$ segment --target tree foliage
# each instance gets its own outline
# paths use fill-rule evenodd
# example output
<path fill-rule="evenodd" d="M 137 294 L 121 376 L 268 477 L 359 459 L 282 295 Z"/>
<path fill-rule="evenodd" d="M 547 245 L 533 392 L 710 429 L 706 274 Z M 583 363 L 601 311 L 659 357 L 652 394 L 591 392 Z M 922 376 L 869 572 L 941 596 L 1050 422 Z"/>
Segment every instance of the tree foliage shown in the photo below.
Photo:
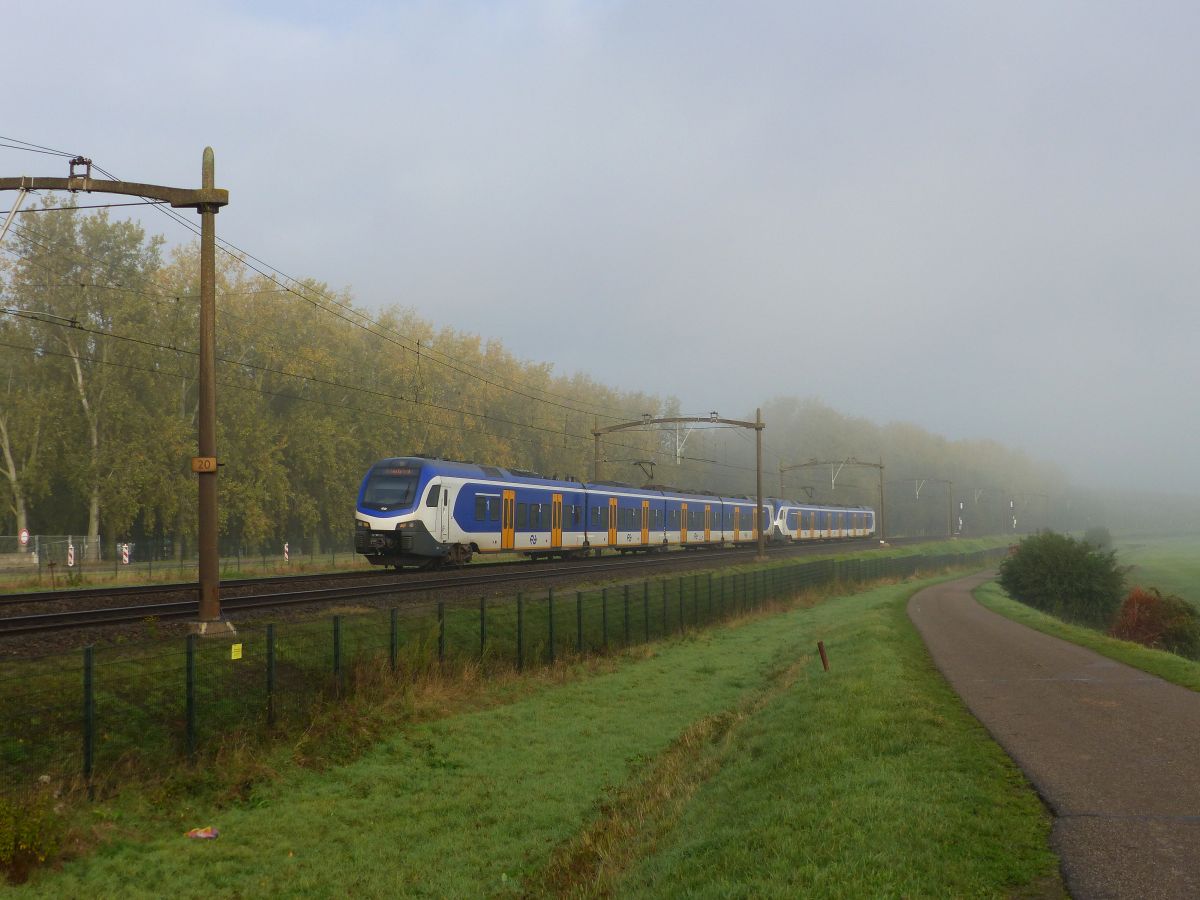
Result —
<path fill-rule="evenodd" d="M 1067 621 L 1105 630 L 1109 628 L 1120 604 L 1124 583 L 1124 570 L 1117 564 L 1115 552 L 1097 550 L 1086 543 L 1065 535 L 1047 531 L 1023 539 L 1015 550 L 1000 565 L 1000 584 L 1014 599 Z"/>
<path fill-rule="evenodd" d="M 593 476 L 593 428 L 642 418 L 687 415 L 676 399 L 611 388 L 582 373 L 556 374 L 549 365 L 517 359 L 500 342 L 432 324 L 411 308 L 393 307 L 366 315 L 349 296 L 317 282 L 281 285 L 227 255 L 218 257 L 217 285 L 219 510 L 223 552 L 276 548 L 284 541 L 346 546 L 358 482 L 372 461 L 392 455 L 438 455 L 585 479 Z M 196 453 L 197 403 L 198 265 L 195 245 L 164 253 L 162 238 L 147 236 L 137 225 L 68 209 L 27 216 L 10 231 L 0 277 L 7 310 L 0 325 L 0 535 L 25 527 L 37 533 L 82 533 L 190 553 L 196 530 L 196 489 L 188 458 Z M 814 400 L 784 398 L 765 405 L 768 493 L 804 497 L 803 484 L 822 480 L 816 473 L 797 474 L 780 488 L 771 468 L 810 457 L 887 459 L 889 480 L 910 472 L 976 486 L 971 533 L 995 532 L 1003 526 L 1000 485 L 1019 485 L 1044 495 L 1056 475 L 995 444 L 952 443 L 909 425 L 880 426 L 842 415 Z M 641 483 L 649 461 L 657 483 L 744 495 L 755 491 L 754 438 L 748 431 L 626 430 L 604 439 L 600 477 Z M 888 512 L 890 532 L 944 534 L 949 496 L 931 485 L 918 503 L 893 495 Z M 822 501 L 878 506 L 875 472 L 847 472 L 836 489 L 817 493 Z M 722 411 L 726 417 L 754 419 L 750 409 Z M 580 359 L 581 369 L 601 360 Z"/>

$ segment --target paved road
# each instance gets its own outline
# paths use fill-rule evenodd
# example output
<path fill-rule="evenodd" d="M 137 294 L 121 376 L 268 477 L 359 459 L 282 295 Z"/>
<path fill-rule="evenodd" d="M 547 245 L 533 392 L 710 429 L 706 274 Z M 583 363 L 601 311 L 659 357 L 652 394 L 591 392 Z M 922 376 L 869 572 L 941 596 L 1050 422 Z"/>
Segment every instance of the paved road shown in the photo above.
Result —
<path fill-rule="evenodd" d="M 1005 619 L 976 604 L 969 592 L 991 576 L 974 576 L 922 590 L 912 598 L 907 609 L 939 669 L 973 712 L 1027 775 L 1054 814 L 1051 846 L 1060 855 L 1065 883 L 1074 898 L 1200 898 L 1200 695 Z"/>

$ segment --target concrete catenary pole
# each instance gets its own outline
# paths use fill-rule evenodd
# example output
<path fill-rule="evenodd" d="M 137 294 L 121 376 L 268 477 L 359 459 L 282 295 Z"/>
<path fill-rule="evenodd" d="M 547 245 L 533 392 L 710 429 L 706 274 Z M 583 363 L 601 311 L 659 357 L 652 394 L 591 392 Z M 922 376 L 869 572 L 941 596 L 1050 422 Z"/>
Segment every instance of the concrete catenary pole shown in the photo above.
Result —
<path fill-rule="evenodd" d="M 756 475 L 757 497 L 757 513 L 756 517 L 758 521 L 757 557 L 760 561 L 765 559 L 765 533 L 767 525 L 764 521 L 763 508 L 762 461 L 762 436 L 764 426 L 760 407 L 756 411 L 755 429 L 756 433 Z"/>
<path fill-rule="evenodd" d="M 92 160 L 81 157 L 70 159 L 69 178 L 37 177 L 0 177 L 0 191 L 13 190 L 20 191 L 55 190 L 112 193 L 165 201 L 175 208 L 194 208 L 201 214 L 201 286 L 198 456 L 192 459 L 192 471 L 199 475 L 199 516 L 200 586 L 198 632 L 211 634 L 232 630 L 220 617 L 219 584 L 219 562 L 217 554 L 217 467 L 215 426 L 215 213 L 229 202 L 228 190 L 215 188 L 213 150 L 209 147 L 204 149 L 202 165 L 202 186 L 200 190 L 91 178 Z"/>
<path fill-rule="evenodd" d="M 205 623 L 216 622 L 220 617 L 217 497 L 215 370 L 216 303 L 215 298 L 215 216 L 219 207 L 215 204 L 208 203 L 197 206 L 201 219 L 201 243 L 199 382 L 198 450 L 200 459 L 213 460 L 214 464 L 201 466 L 198 472 L 199 486 L 199 619 L 203 630 Z M 206 147 L 203 153 L 202 170 L 202 190 L 213 190 L 215 183 L 215 162 L 212 147 Z"/>

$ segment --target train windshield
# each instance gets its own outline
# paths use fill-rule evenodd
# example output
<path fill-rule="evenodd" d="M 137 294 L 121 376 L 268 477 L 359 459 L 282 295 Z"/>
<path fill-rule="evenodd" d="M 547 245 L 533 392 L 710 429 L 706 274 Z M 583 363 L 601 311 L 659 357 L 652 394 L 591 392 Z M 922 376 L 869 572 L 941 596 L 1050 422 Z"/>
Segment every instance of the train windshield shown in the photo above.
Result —
<path fill-rule="evenodd" d="M 420 466 L 406 465 L 383 465 L 370 471 L 363 493 L 361 505 L 366 508 L 384 511 L 409 508 L 414 503 L 420 472 Z"/>

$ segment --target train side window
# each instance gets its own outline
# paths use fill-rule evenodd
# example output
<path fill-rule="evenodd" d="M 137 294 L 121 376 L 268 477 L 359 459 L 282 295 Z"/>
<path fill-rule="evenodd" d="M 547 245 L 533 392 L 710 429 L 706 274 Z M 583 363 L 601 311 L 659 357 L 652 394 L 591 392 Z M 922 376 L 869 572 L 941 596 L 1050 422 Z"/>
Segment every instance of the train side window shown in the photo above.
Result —
<path fill-rule="evenodd" d="M 475 499 L 475 520 L 479 522 L 487 521 L 488 501 L 486 497 L 477 496 Z"/>
<path fill-rule="evenodd" d="M 426 507 L 435 508 L 439 505 L 440 495 L 440 486 L 435 484 L 430 486 L 426 499 Z"/>
<path fill-rule="evenodd" d="M 499 522 L 501 512 L 499 498 L 495 498 L 493 501 L 489 503 L 489 521 L 494 522 Z"/>
<path fill-rule="evenodd" d="M 516 516 L 515 527 L 520 528 L 528 528 L 529 513 L 527 504 L 523 503 L 516 503 Z"/>

